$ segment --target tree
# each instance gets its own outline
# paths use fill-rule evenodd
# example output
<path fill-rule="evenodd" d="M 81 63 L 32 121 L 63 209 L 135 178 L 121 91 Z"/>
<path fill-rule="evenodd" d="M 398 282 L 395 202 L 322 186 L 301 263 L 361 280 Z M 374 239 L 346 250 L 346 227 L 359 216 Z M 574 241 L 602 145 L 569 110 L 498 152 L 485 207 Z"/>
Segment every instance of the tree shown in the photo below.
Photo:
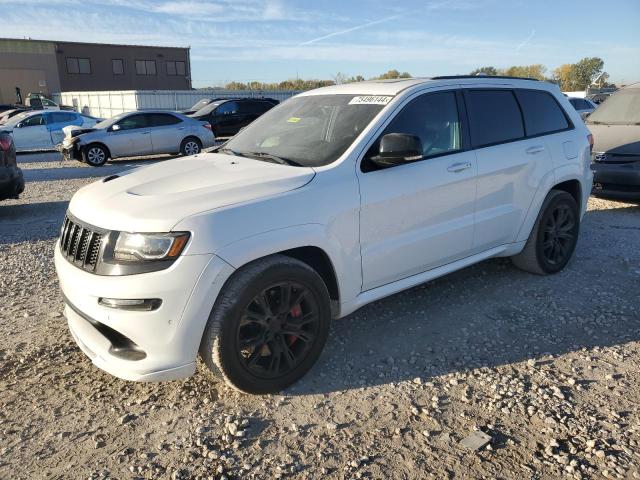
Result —
<path fill-rule="evenodd" d="M 566 91 L 571 91 L 572 73 L 573 64 L 564 64 L 554 69 L 552 79 L 557 83 L 560 89 Z"/>
<path fill-rule="evenodd" d="M 500 72 L 502 74 L 508 76 L 518 77 L 525 78 L 533 78 L 539 80 L 544 80 L 545 78 L 546 67 L 540 64 L 532 64 L 534 65 L 520 66 L 513 66 L 506 69 Z"/>
<path fill-rule="evenodd" d="M 595 57 L 588 57 L 581 60 L 572 66 L 572 79 L 575 84 L 577 90 L 585 89 L 602 73 L 604 62 L 601 58 Z"/>
<path fill-rule="evenodd" d="M 403 72 L 401 73 L 397 70 L 396 69 L 392 69 L 381 75 L 372 79 L 376 79 L 382 80 L 389 79 L 410 78 L 412 78 L 411 74 L 407 72 Z"/>
<path fill-rule="evenodd" d="M 484 66 L 486 67 L 481 67 L 476 69 L 472 71 L 469 75 L 473 75 L 484 74 L 490 76 L 494 76 L 498 75 L 498 71 L 495 67 L 491 66 Z"/>
<path fill-rule="evenodd" d="M 605 86 L 607 85 L 608 74 L 603 71 L 604 62 L 601 58 L 595 57 L 586 57 L 574 64 L 564 64 L 554 70 L 553 77 L 563 91 L 574 91 L 585 90 L 593 82 L 597 80 Z"/>

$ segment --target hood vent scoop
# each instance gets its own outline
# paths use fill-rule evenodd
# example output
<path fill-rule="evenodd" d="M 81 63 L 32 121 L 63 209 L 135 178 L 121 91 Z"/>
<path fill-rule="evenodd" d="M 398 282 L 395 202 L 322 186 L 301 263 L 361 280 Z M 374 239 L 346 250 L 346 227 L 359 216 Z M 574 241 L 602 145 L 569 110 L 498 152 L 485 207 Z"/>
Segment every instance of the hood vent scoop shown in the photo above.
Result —
<path fill-rule="evenodd" d="M 106 183 L 112 180 L 119 178 L 119 175 L 115 174 L 113 175 L 111 175 L 103 179 L 103 183 Z"/>

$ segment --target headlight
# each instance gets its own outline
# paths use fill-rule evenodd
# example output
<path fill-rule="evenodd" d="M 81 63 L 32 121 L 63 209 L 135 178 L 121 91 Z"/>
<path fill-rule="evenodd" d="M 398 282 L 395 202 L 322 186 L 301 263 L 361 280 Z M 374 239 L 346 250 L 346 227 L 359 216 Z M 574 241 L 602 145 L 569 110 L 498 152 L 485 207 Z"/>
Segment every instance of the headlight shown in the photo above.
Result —
<path fill-rule="evenodd" d="M 168 260 L 177 258 L 183 250 L 190 236 L 188 232 L 162 233 L 133 233 L 121 232 L 118 237 L 114 249 L 113 256 L 115 260 L 125 261 L 129 262 L 134 261 Z"/>

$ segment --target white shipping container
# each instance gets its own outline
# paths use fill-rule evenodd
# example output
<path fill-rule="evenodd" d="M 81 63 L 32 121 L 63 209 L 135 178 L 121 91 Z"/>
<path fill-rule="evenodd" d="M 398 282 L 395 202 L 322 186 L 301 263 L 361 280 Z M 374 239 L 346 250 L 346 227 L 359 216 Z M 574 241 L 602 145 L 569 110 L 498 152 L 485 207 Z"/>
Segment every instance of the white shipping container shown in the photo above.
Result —
<path fill-rule="evenodd" d="M 276 90 L 271 91 L 208 89 L 206 90 L 197 90 L 175 91 L 168 90 L 146 91 L 137 90 L 121 91 L 81 92 L 61 92 L 53 95 L 54 100 L 59 104 L 73 106 L 76 111 L 99 118 L 109 118 L 124 112 L 153 109 L 172 110 L 180 110 L 189 108 L 203 98 L 228 98 L 232 97 L 251 98 L 269 97 L 282 101 L 300 92 Z"/>

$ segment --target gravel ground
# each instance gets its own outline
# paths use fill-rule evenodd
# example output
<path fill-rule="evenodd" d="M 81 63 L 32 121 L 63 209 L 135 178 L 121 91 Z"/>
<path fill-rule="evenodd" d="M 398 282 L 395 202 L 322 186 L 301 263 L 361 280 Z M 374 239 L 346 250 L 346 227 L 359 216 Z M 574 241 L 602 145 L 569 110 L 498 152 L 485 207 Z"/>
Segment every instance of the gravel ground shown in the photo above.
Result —
<path fill-rule="evenodd" d="M 20 156 L 28 187 L 19 200 L 0 202 L 0 478 L 174 478 L 491 478 L 640 478 L 640 207 L 592 198 L 575 256 L 565 272 L 549 277 L 532 276 L 516 270 L 506 259 L 491 260 L 369 305 L 333 325 L 329 342 L 318 364 L 302 381 L 280 396 L 241 396 L 200 368 L 191 379 L 161 384 L 137 384 L 116 379 L 94 367 L 73 342 L 67 330 L 52 260 L 54 243 L 68 201 L 75 190 L 101 176 L 144 163 L 124 161 L 98 169 L 59 160 L 56 153 Z M 491 436 L 491 443 L 475 451 L 459 443 L 477 429 Z"/>

